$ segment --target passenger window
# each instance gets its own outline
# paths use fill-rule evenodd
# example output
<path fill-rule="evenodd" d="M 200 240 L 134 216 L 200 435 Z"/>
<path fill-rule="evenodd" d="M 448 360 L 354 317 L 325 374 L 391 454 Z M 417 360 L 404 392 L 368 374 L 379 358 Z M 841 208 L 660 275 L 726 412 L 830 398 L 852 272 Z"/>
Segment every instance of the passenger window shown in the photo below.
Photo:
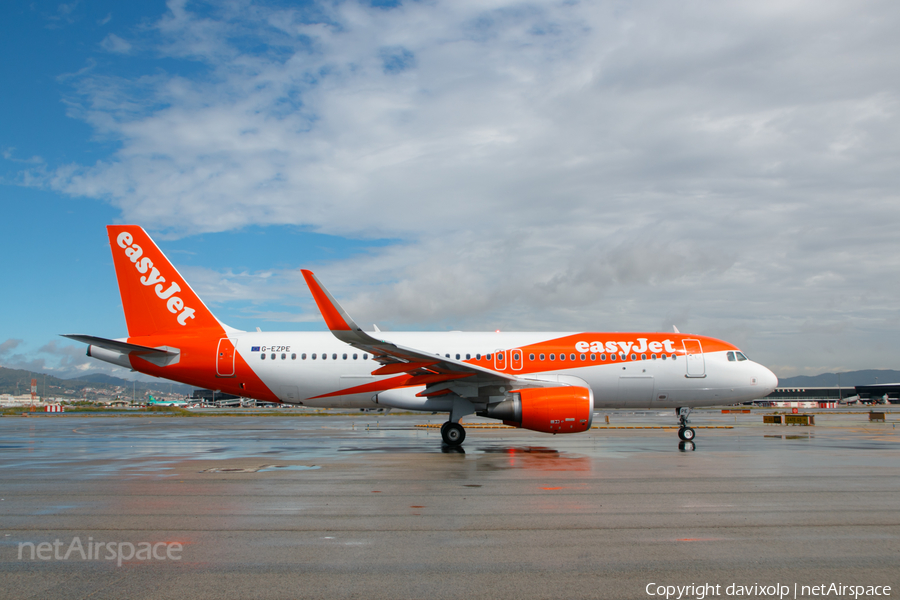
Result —
<path fill-rule="evenodd" d="M 620 359 L 624 361 L 625 360 L 627 359 L 627 355 L 623 353 L 623 354 L 620 355 Z"/>
<path fill-rule="evenodd" d="M 354 353 L 352 356 L 353 360 L 358 360 L 358 354 Z"/>
<path fill-rule="evenodd" d="M 276 358 L 276 354 L 274 353 L 272 353 L 270 357 L 273 360 L 277 359 Z"/>
<path fill-rule="evenodd" d="M 476 360 L 481 360 L 481 355 L 482 354 L 478 353 L 476 355 Z"/>
<path fill-rule="evenodd" d="M 616 361 L 617 359 L 617 355 L 615 354 L 610 354 L 610 360 L 612 361 Z"/>
<path fill-rule="evenodd" d="M 566 359 L 566 355 L 562 353 L 559 356 L 559 360 L 561 361 L 565 361 Z"/>
<path fill-rule="evenodd" d="M 327 353 L 323 353 L 322 356 L 322 360 L 327 360 Z"/>
<path fill-rule="evenodd" d="M 317 356 L 317 354 L 316 353 L 312 353 L 311 358 L 312 360 L 316 360 Z"/>
<path fill-rule="evenodd" d="M 600 360 L 602 361 L 606 361 L 606 357 L 605 353 L 600 355 Z"/>
<path fill-rule="evenodd" d="M 631 360 L 636 360 L 636 356 L 635 354 L 631 354 Z"/>
<path fill-rule="evenodd" d="M 544 361 L 546 358 L 545 354 L 541 353 L 539 356 L 540 361 Z"/>
<path fill-rule="evenodd" d="M 304 360 L 308 359 L 307 358 L 306 352 L 301 354 L 301 359 Z"/>
<path fill-rule="evenodd" d="M 335 353 L 332 354 L 332 359 L 335 360 L 337 360 L 337 354 Z"/>
<path fill-rule="evenodd" d="M 737 359 L 735 359 L 735 354 L 733 351 L 729 351 L 728 353 L 727 351 L 727 357 L 728 361 L 733 362 Z"/>
<path fill-rule="evenodd" d="M 296 353 L 292 353 L 291 358 L 292 360 L 296 360 L 297 357 Z"/>
<path fill-rule="evenodd" d="M 347 360 L 348 356 L 345 352 L 342 357 L 344 359 L 342 360 Z"/>
<path fill-rule="evenodd" d="M 552 352 L 549 356 L 550 361 L 555 361 L 555 354 L 553 353 Z"/>
<path fill-rule="evenodd" d="M 505 355 L 502 353 L 497 355 L 497 359 L 500 363 L 501 362 L 504 360 Z"/>
<path fill-rule="evenodd" d="M 642 360 L 646 360 L 646 354 L 641 354 L 641 358 Z"/>
<path fill-rule="evenodd" d="M 262 354 L 261 355 L 261 359 L 264 360 L 265 360 L 266 356 L 264 353 Z"/>
<path fill-rule="evenodd" d="M 471 358 L 471 356 L 468 352 L 466 355 L 466 360 L 470 360 Z"/>
<path fill-rule="evenodd" d="M 590 357 L 591 361 L 596 361 L 596 354 L 591 354 Z"/>
<path fill-rule="evenodd" d="M 580 359 L 581 361 L 585 361 L 586 359 L 586 355 L 584 354 L 580 354 Z M 573 356 L 573 361 L 574 359 L 574 354 Z"/>
<path fill-rule="evenodd" d="M 517 360 L 516 361 L 520 360 L 520 354 L 517 352 L 513 354 L 513 360 Z"/>
<path fill-rule="evenodd" d="M 534 361 L 535 359 L 535 355 L 533 354 L 529 354 L 529 359 L 530 361 Z"/>
<path fill-rule="evenodd" d="M 489 361 L 491 360 L 491 354 L 486 354 L 485 357 L 486 360 Z"/>
<path fill-rule="evenodd" d="M 657 359 L 657 355 L 654 353 L 652 354 L 651 355 L 651 360 L 655 360 Z"/>
<path fill-rule="evenodd" d="M 666 354 L 662 354 L 661 356 L 662 360 L 666 360 L 667 359 L 667 355 Z"/>
<path fill-rule="evenodd" d="M 363 356 L 363 360 L 367 360 L 368 358 L 368 354 L 364 353 Z"/>
<path fill-rule="evenodd" d="M 677 356 L 677 355 L 673 353 L 671 356 L 672 361 L 673 360 L 676 360 Z"/>
<path fill-rule="evenodd" d="M 457 353 L 455 356 L 456 360 L 459 360 L 460 358 L 460 354 Z"/>
<path fill-rule="evenodd" d="M 284 360 L 286 359 L 286 354 L 284 353 L 281 354 L 281 359 Z"/>

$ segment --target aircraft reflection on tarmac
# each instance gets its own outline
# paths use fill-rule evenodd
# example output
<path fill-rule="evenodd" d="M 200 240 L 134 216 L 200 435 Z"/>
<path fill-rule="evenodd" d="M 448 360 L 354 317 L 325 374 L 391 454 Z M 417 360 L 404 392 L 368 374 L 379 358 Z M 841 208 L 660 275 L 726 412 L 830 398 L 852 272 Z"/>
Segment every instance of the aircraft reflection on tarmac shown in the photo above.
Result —
<path fill-rule="evenodd" d="M 590 464 L 576 464 L 579 460 L 589 461 L 589 459 L 578 457 L 570 457 L 562 455 L 558 450 L 546 447 L 536 446 L 518 448 L 514 447 L 500 448 L 496 447 L 478 448 L 479 452 L 487 454 L 508 454 L 513 458 L 526 459 L 532 463 L 527 466 L 540 466 L 547 463 L 537 462 L 548 458 L 552 460 L 563 460 L 567 461 L 564 465 L 557 463 L 553 463 L 552 470 L 590 470 Z M 467 454 L 463 446 L 453 446 L 442 443 L 441 452 L 445 454 Z M 678 450 L 682 452 L 691 452 L 696 450 L 696 443 L 692 441 L 680 441 L 677 446 Z"/>
<path fill-rule="evenodd" d="M 508 458 L 510 467 L 525 467 L 556 471 L 587 471 L 591 469 L 591 459 L 582 455 L 571 455 L 553 448 L 542 446 L 488 446 L 477 448 L 477 452 L 484 454 L 497 455 Z M 446 454 L 466 454 L 465 449 L 461 446 L 442 444 L 441 451 Z"/>
<path fill-rule="evenodd" d="M 695 442 L 691 441 L 682 441 L 678 443 L 678 447 L 679 451 L 684 452 L 692 451 L 696 450 L 696 446 Z"/>

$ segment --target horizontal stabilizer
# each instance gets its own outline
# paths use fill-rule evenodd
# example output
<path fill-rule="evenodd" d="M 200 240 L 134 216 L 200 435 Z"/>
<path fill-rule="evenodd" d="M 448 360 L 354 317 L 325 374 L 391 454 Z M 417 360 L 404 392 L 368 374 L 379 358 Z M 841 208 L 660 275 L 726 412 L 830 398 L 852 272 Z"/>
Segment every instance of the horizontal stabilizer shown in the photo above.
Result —
<path fill-rule="evenodd" d="M 119 352 L 126 354 L 133 353 L 137 354 L 164 355 L 176 353 L 169 350 L 149 347 L 93 336 L 74 334 L 62 334 L 62 337 L 66 337 L 80 342 Z"/>

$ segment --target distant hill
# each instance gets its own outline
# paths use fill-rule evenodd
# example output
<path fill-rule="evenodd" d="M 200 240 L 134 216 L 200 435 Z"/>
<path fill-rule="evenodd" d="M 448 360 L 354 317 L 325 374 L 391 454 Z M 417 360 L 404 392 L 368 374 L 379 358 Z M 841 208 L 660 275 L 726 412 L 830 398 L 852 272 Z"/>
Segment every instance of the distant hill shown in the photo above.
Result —
<path fill-rule="evenodd" d="M 125 380 L 102 373 L 92 373 L 83 375 L 71 378 L 64 379 L 64 381 L 73 381 L 97 383 L 113 385 L 123 385 L 121 382 Z M 127 382 L 130 386 L 130 381 Z"/>
<path fill-rule="evenodd" d="M 162 379 L 148 382 L 136 381 L 134 388 L 137 391 L 162 391 L 175 393 L 183 395 L 190 395 L 195 387 Z M 87 383 L 111 386 L 122 386 L 129 387 L 132 385 L 132 381 L 119 378 L 103 373 L 92 373 L 70 379 L 65 379 L 61 381 Z"/>
<path fill-rule="evenodd" d="M 170 392 L 182 395 L 190 395 L 194 387 L 161 379 L 149 382 L 139 381 L 134 382 L 100 373 L 87 374 L 70 379 L 62 379 L 49 374 L 0 367 L 0 394 L 30 394 L 31 378 L 37 379 L 39 395 L 50 397 L 81 397 L 86 387 L 109 396 L 115 396 L 117 392 L 133 391 L 138 394 L 149 392 L 161 394 Z"/>
<path fill-rule="evenodd" d="M 787 387 L 835 387 L 840 383 L 840 387 L 850 387 L 864 385 L 872 385 L 876 383 L 900 383 L 900 371 L 894 370 L 861 370 L 839 373 L 840 377 L 835 373 L 826 373 L 814 376 L 801 376 L 779 379 L 778 386 L 782 388 Z"/>

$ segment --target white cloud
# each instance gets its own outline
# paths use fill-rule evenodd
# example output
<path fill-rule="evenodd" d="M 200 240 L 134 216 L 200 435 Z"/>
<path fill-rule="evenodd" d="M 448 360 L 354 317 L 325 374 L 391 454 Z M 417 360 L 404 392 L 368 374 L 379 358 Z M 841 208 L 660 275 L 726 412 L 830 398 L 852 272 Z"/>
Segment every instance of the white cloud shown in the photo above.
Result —
<path fill-rule="evenodd" d="M 22 339 L 9 338 L 0 344 L 0 356 L 4 356 L 8 354 L 13 350 L 19 346 L 23 341 Z"/>
<path fill-rule="evenodd" d="M 738 334 L 737 341 L 789 373 L 810 364 L 887 366 L 869 341 L 897 330 L 894 303 L 899 292 L 898 111 L 900 6 L 890 2 L 597 3 L 417 2 L 386 11 L 347 1 L 294 9 L 236 2 L 201 15 L 177 1 L 156 25 L 158 56 L 200 62 L 208 70 L 189 79 L 162 71 L 126 79 L 89 70 L 77 78 L 79 97 L 71 112 L 122 146 L 112 157 L 93 165 L 68 165 L 39 180 L 66 193 L 106 199 L 122 210 L 123 218 L 177 235 L 233 229 L 250 224 L 298 224 L 341 236 L 399 238 L 404 244 L 321 267 L 324 282 L 346 294 L 348 307 L 381 322 L 469 327 L 654 329 L 687 319 L 694 330 L 714 335 Z M 296 273 L 248 287 L 245 275 L 229 273 L 222 299 L 252 300 L 262 289 L 304 292 Z M 830 348 L 860 346 L 853 358 Z"/>
<path fill-rule="evenodd" d="M 5 160 L 18 163 L 25 163 L 37 165 L 42 165 L 45 161 L 39 156 L 33 156 L 27 159 L 22 159 L 16 158 L 14 153 L 16 149 L 13 147 L 9 147 L 2 150 L 2 155 Z"/>
<path fill-rule="evenodd" d="M 100 44 L 103 49 L 111 53 L 124 54 L 128 54 L 132 48 L 132 44 L 120 37 L 112 33 L 109 33 Z"/>

